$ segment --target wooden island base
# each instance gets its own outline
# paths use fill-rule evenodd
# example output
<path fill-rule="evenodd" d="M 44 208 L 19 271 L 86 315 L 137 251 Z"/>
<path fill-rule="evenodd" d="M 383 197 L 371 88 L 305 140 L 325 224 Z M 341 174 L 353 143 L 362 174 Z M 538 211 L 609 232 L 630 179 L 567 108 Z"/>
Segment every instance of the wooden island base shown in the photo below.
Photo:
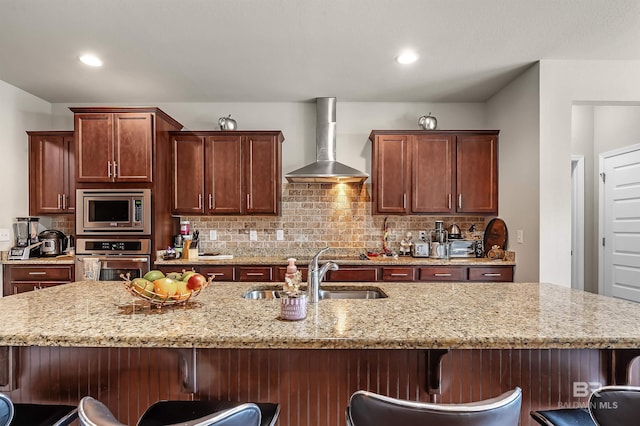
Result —
<path fill-rule="evenodd" d="M 583 388 L 611 383 L 611 352 L 607 350 L 583 349 L 555 349 L 503 350 L 495 349 L 453 350 L 441 358 L 440 394 L 430 395 L 427 389 L 427 350 L 202 349 L 194 351 L 190 349 L 135 348 L 14 347 L 14 390 L 4 377 L 5 392 L 16 402 L 54 402 L 75 404 L 86 394 L 105 402 L 120 421 L 133 425 L 148 405 L 160 399 L 213 399 L 279 402 L 282 407 L 279 426 L 311 425 L 343 425 L 345 408 L 350 395 L 360 388 L 404 399 L 453 403 L 474 401 L 495 396 L 516 386 L 523 388 L 521 425 L 533 425 L 528 414 L 532 409 L 584 406 Z M 639 362 L 633 362 L 630 384 L 640 384 Z M 10 362 L 4 355 L 3 363 Z"/>

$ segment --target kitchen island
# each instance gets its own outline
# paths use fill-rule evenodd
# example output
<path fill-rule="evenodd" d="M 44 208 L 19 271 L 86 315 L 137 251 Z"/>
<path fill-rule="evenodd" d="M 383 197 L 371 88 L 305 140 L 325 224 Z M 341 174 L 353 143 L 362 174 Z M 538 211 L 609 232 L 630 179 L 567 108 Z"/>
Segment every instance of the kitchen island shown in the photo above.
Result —
<path fill-rule="evenodd" d="M 458 402 L 490 397 L 518 385 L 525 390 L 524 414 L 532 408 L 581 404 L 586 400 L 573 392 L 574 382 L 610 383 L 628 375 L 624 366 L 640 346 L 640 305 L 548 284 L 525 283 L 375 283 L 389 298 L 372 300 L 324 300 L 310 306 L 306 320 L 295 322 L 280 321 L 278 300 L 246 300 L 241 297 L 249 289 L 272 287 L 263 283 L 213 283 L 185 306 L 151 310 L 125 290 L 122 283 L 84 281 L 0 299 L 1 319 L 0 346 L 12 348 L 2 361 L 11 367 L 3 379 L 10 395 L 18 400 L 75 402 L 88 393 L 106 402 L 122 421 L 131 421 L 156 399 L 222 398 L 238 400 L 277 401 L 284 405 L 280 425 L 343 424 L 344 408 L 351 392 L 364 388 L 401 398 Z M 371 287 L 372 283 L 352 284 L 348 286 Z M 637 372 L 631 371 L 631 381 L 637 380 Z"/>

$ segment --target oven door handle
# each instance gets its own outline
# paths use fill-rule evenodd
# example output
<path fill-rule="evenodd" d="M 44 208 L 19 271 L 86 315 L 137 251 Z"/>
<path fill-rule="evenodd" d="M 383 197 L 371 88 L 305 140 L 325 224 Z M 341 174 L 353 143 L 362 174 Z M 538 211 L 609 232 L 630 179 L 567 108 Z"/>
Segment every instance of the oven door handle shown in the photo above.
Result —
<path fill-rule="evenodd" d="M 107 261 L 122 261 L 141 262 L 145 263 L 149 262 L 149 257 L 131 257 L 121 256 L 123 257 L 117 256 L 89 256 L 80 256 L 81 260 L 82 259 L 90 258 L 97 259 L 102 262 Z"/>

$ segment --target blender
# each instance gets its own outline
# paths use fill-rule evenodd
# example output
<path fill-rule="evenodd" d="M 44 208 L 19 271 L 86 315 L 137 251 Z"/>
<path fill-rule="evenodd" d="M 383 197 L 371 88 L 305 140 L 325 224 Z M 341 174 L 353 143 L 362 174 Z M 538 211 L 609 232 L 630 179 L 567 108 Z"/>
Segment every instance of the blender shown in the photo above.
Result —
<path fill-rule="evenodd" d="M 442 221 L 435 221 L 435 229 L 431 233 L 430 257 L 434 258 L 438 258 L 445 259 L 449 257 L 448 236 L 448 232 L 444 229 Z"/>
<path fill-rule="evenodd" d="M 17 217 L 14 225 L 14 229 L 16 238 L 16 245 L 10 249 L 9 260 L 25 260 L 31 258 L 40 256 L 41 249 L 40 247 L 41 243 L 38 238 L 39 228 L 39 217 Z"/>

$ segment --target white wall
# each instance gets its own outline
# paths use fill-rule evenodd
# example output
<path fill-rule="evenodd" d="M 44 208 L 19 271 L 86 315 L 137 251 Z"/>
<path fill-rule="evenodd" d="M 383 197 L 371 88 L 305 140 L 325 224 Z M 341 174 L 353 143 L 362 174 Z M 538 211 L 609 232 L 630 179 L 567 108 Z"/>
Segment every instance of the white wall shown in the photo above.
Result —
<path fill-rule="evenodd" d="M 499 158 L 499 215 L 506 222 L 509 232 L 508 248 L 515 251 L 517 264 L 514 280 L 522 282 L 537 282 L 539 275 L 539 169 L 539 67 L 537 63 L 487 101 L 488 123 L 494 128 L 500 129 Z M 516 243 L 516 233 L 519 229 L 523 231 L 523 243 Z"/>
<path fill-rule="evenodd" d="M 577 103 L 611 104 L 622 103 L 640 103 L 640 61 L 561 61 L 546 60 L 540 62 L 540 275 L 540 281 L 556 283 L 567 287 L 571 285 L 571 170 L 572 104 Z"/>
<path fill-rule="evenodd" d="M 337 160 L 345 164 L 370 174 L 370 166 L 371 148 L 368 139 L 371 130 L 392 129 L 418 129 L 418 118 L 430 112 L 438 118 L 438 129 L 486 129 L 485 103 L 365 103 L 341 102 L 338 98 L 336 107 L 337 125 Z M 315 160 L 315 102 L 305 103 L 153 103 L 190 130 L 218 130 L 217 119 L 230 114 L 237 120 L 239 130 L 282 130 L 285 140 L 283 146 L 282 163 L 283 175 Z M 88 104 L 53 104 L 54 124 L 56 130 L 73 130 L 73 116 L 67 107 L 74 106 L 84 106 Z M 128 104 L 117 104 L 123 106 Z"/>
<path fill-rule="evenodd" d="M 51 104 L 0 80 L 0 150 L 3 160 L 0 170 L 0 200 L 2 200 L 2 207 L 0 211 L 0 228 L 9 228 L 11 232 L 10 241 L 0 241 L 0 250 L 7 250 L 14 245 L 13 224 L 17 216 L 28 216 L 28 143 L 27 130 L 48 130 L 51 126 Z"/>

